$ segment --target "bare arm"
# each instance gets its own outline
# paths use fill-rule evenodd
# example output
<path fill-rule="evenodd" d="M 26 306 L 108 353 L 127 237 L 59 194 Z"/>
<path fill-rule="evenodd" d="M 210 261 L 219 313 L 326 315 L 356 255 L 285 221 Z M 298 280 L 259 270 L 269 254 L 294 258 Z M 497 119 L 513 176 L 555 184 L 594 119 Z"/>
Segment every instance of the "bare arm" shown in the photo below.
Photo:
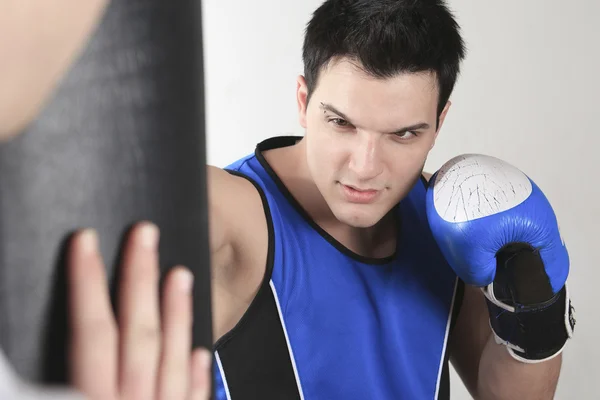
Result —
<path fill-rule="evenodd" d="M 0 69 L 0 135 L 0 139 L 16 135 L 34 119 L 87 40 L 102 15 L 109 0 L 5 0 L 0 3 Z"/>
<path fill-rule="evenodd" d="M 268 248 L 268 229 L 261 197 L 255 187 L 247 180 L 215 167 L 208 166 L 209 214 L 213 303 L 213 335 L 216 341 L 235 326 L 254 298 L 264 278 Z"/>
<path fill-rule="evenodd" d="M 557 385 L 560 372 L 562 359 L 560 355 L 550 360 L 536 364 L 528 364 L 520 362 L 510 356 L 505 346 L 496 344 L 493 334 L 489 325 L 489 315 L 483 294 L 478 288 L 466 285 L 463 303 L 455 328 L 449 342 L 450 358 L 457 372 L 460 376 L 468 390 L 475 399 L 496 400 L 511 399 L 553 399 Z"/>
<path fill-rule="evenodd" d="M 234 205 L 227 204 L 229 199 L 227 192 L 232 192 L 231 183 L 232 179 L 227 172 L 219 168 L 212 166 L 207 166 L 207 181 L 209 208 L 210 247 L 214 261 L 214 256 L 225 251 L 231 251 L 231 239 L 233 227 L 227 222 L 228 208 Z"/>

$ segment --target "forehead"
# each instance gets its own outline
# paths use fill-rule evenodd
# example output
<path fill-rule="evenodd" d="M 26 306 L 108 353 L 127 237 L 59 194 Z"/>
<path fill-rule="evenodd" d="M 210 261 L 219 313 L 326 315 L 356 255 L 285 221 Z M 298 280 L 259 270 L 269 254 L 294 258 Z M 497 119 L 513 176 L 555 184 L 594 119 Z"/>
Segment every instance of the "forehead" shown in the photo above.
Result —
<path fill-rule="evenodd" d="M 375 77 L 367 73 L 356 64 L 347 60 L 333 62 L 321 71 L 315 94 L 319 101 L 330 103 L 343 112 L 356 118 L 365 118 L 369 116 L 376 116 L 380 118 L 390 118 L 405 121 L 416 119 L 428 119 L 435 118 L 438 104 L 438 88 L 436 76 L 431 72 L 404 73 L 388 78 Z"/>

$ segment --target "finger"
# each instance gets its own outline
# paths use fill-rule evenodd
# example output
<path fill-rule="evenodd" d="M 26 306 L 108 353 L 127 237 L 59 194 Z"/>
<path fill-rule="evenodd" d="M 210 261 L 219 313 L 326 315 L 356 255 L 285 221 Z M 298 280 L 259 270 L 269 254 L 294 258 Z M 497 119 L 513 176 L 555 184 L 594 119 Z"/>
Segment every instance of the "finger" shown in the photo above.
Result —
<path fill-rule="evenodd" d="M 98 241 L 96 233 L 91 230 L 85 230 L 75 235 L 71 243 L 68 258 L 68 280 L 70 301 L 71 329 L 71 343 L 70 347 L 71 373 L 72 384 L 77 388 L 92 398 L 114 398 L 117 378 L 117 357 L 118 348 L 116 323 L 113 316 L 105 270 L 98 248 Z"/>
<path fill-rule="evenodd" d="M 192 354 L 191 383 L 189 400 L 208 400 L 211 393 L 211 384 L 212 380 L 211 375 L 211 353 L 205 349 L 196 349 Z"/>
<path fill-rule="evenodd" d="M 125 248 L 122 268 L 121 283 L 119 294 L 119 320 L 121 337 L 120 344 L 120 364 L 119 379 L 120 391 L 123 398 L 152 399 L 156 389 L 155 383 L 158 361 L 160 354 L 160 329 L 158 295 L 159 270 L 158 265 L 158 254 L 157 250 L 159 231 L 152 223 L 141 223 L 133 228 Z"/>
<path fill-rule="evenodd" d="M 191 348 L 192 316 L 192 303 L 191 292 L 193 277 L 190 271 L 181 267 L 177 267 L 166 278 L 162 313 L 163 323 L 163 336 L 161 361 L 159 375 L 159 399 L 184 399 L 189 389 Z"/>

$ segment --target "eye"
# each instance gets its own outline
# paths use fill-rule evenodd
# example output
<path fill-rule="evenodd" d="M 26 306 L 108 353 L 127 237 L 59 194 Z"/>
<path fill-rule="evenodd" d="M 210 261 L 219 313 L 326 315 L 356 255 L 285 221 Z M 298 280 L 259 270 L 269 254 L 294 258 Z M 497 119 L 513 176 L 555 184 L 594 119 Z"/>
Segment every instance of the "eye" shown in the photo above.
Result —
<path fill-rule="evenodd" d="M 328 121 L 339 127 L 347 127 L 350 125 L 346 120 L 339 118 L 332 118 Z"/>
<path fill-rule="evenodd" d="M 418 136 L 418 133 L 414 131 L 406 131 L 402 132 L 399 132 L 394 134 L 396 137 L 402 140 L 409 140 L 414 138 Z"/>

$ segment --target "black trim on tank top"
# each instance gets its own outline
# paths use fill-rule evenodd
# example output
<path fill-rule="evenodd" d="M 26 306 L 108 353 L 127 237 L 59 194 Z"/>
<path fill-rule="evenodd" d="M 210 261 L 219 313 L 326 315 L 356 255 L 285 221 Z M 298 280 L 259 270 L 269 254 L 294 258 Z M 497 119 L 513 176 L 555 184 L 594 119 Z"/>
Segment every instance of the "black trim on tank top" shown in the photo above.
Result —
<path fill-rule="evenodd" d="M 458 316 L 462 306 L 464 297 L 465 285 L 464 281 L 457 277 L 457 286 L 456 293 L 454 301 L 450 328 L 449 332 L 451 334 L 457 322 Z"/>
<path fill-rule="evenodd" d="M 365 264 L 378 265 L 383 265 L 391 262 L 396 258 L 399 245 L 399 240 L 397 240 L 396 249 L 392 255 L 380 258 L 363 256 L 354 252 L 345 246 L 317 224 L 303 207 L 291 193 L 266 160 L 262 152 L 279 148 L 291 146 L 297 143 L 303 137 L 295 136 L 279 136 L 267 139 L 257 145 L 255 152 L 256 158 L 274 182 L 282 194 L 303 219 L 322 237 L 339 251 L 345 255 L 355 260 Z M 401 218 L 397 205 L 392 211 L 398 227 L 398 239 L 401 235 Z"/>
<path fill-rule="evenodd" d="M 449 345 L 452 332 L 456 324 L 460 309 L 463 303 L 464 291 L 464 282 L 459 278 L 457 278 L 457 283 L 456 292 L 454 298 L 450 326 L 446 346 L 441 376 L 440 379 L 440 388 L 439 388 L 437 400 L 450 400 L 450 377 L 449 373 L 450 359 L 450 352 Z"/>
<path fill-rule="evenodd" d="M 300 399 L 299 387 L 287 342 L 285 330 L 281 321 L 277 302 L 270 283 L 274 265 L 274 230 L 269 205 L 264 192 L 255 180 L 237 171 L 225 169 L 231 174 L 246 179 L 251 182 L 260 194 L 268 227 L 268 250 L 265 275 L 258 292 L 238 323 L 215 343 L 214 350 L 218 355 L 224 375 L 224 382 L 232 399 L 260 399 L 271 400 L 288 399 L 293 400 Z"/>

